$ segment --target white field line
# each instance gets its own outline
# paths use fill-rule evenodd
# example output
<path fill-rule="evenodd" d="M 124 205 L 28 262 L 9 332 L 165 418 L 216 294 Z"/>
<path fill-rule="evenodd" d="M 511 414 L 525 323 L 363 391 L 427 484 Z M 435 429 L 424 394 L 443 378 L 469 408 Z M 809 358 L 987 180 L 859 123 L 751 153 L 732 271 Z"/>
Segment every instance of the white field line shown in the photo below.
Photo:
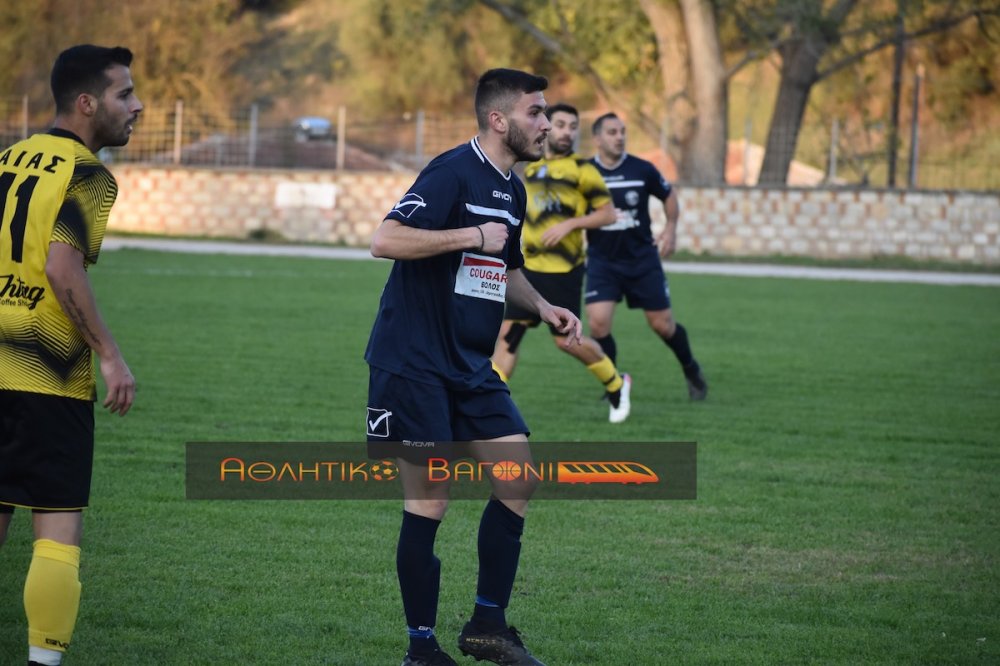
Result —
<path fill-rule="evenodd" d="M 763 264 L 746 264 L 695 262 L 665 262 L 664 266 L 668 274 L 686 274 L 804 279 L 839 281 L 884 282 L 947 285 L 971 285 L 1000 287 L 1000 275 L 988 274 L 893 270 L 810 267 Z M 274 245 L 217 241 L 157 239 L 149 239 L 126 237 L 108 237 L 103 244 L 103 250 L 114 250 L 130 248 L 182 253 L 298 257 L 330 259 L 365 260 L 373 259 L 367 249 L 293 245 Z"/>

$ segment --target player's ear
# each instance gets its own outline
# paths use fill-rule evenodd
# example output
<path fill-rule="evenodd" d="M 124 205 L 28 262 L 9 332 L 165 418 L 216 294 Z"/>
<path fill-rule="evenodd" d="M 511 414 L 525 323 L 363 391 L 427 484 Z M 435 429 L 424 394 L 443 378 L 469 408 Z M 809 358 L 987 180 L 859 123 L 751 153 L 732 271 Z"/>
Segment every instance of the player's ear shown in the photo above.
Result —
<path fill-rule="evenodd" d="M 82 114 L 89 117 L 96 113 L 98 102 L 97 98 L 87 93 L 80 93 L 76 99 L 76 109 Z"/>
<path fill-rule="evenodd" d="M 490 111 L 489 118 L 491 127 L 497 132 L 502 134 L 507 132 L 508 127 L 508 121 L 505 115 L 499 111 Z"/>

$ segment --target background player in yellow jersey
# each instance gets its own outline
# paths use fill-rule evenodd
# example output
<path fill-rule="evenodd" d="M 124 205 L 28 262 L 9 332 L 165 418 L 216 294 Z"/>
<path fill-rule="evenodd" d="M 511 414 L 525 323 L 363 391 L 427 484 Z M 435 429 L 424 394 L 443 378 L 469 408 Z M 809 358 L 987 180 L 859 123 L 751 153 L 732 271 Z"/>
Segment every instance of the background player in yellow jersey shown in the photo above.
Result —
<path fill-rule="evenodd" d="M 585 159 L 575 154 L 574 149 L 579 133 L 579 114 L 573 106 L 561 103 L 545 109 L 552 126 L 546 141 L 546 157 L 526 166 L 527 213 L 522 234 L 522 244 L 525 261 L 523 273 L 539 293 L 552 304 L 566 308 L 579 316 L 584 273 L 584 230 L 597 228 L 615 222 L 615 214 L 610 195 L 597 169 Z M 584 337 L 580 345 L 567 345 L 564 335 L 550 326 L 553 340 L 560 349 L 580 360 L 605 388 L 611 406 L 609 420 L 613 423 L 623 422 L 629 414 L 631 378 L 619 374 L 612 361 L 593 338 Z M 518 347 L 528 327 L 535 327 L 540 323 L 539 316 L 509 303 L 493 355 L 494 367 L 505 381 L 512 375 L 518 358 Z"/>
<path fill-rule="evenodd" d="M 96 352 L 107 391 L 103 406 L 123 416 L 133 404 L 135 381 L 113 337 L 100 316 L 85 268 L 97 261 L 109 213 L 118 192 L 115 180 L 94 154 L 104 146 L 125 146 L 143 106 L 135 95 L 129 67 L 133 58 L 129 49 L 80 45 L 60 53 L 50 74 L 57 115 L 52 129 L 0 151 L 0 544 L 4 540 L 15 506 L 32 510 L 35 541 L 24 590 L 24 604 L 28 622 L 29 664 L 59 664 L 73 634 L 80 598 L 79 566 L 83 508 L 88 505 L 94 442 L 93 403 L 97 395 L 92 356 Z"/>

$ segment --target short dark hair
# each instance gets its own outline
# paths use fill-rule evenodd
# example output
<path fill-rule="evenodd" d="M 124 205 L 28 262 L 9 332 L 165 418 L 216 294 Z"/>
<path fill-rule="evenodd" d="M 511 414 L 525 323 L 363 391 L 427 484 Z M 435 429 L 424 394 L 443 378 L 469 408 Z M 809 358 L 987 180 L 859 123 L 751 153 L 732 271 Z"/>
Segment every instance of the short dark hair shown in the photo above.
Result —
<path fill-rule="evenodd" d="M 509 112 L 522 94 L 544 91 L 549 86 L 546 78 L 518 70 L 498 68 L 485 72 L 480 78 L 477 85 L 475 96 L 475 109 L 479 130 L 485 130 L 489 125 L 489 113 L 494 110 Z"/>
<path fill-rule="evenodd" d="M 66 113 L 71 111 L 78 94 L 85 93 L 100 96 L 111 82 L 105 71 L 114 65 L 130 66 L 133 58 L 132 51 L 123 47 L 102 47 L 89 44 L 84 44 L 71 47 L 59 54 L 53 66 L 50 81 L 57 113 Z"/>
<path fill-rule="evenodd" d="M 606 120 L 619 119 L 616 113 L 612 112 L 609 112 L 602 115 L 595 120 L 592 126 L 592 134 L 595 135 L 601 131 L 603 124 Z"/>
<path fill-rule="evenodd" d="M 554 114 L 558 112 L 566 113 L 574 116 L 579 120 L 579 113 L 576 108 L 566 103 L 561 102 L 546 108 L 545 113 L 546 117 L 551 120 Z"/>

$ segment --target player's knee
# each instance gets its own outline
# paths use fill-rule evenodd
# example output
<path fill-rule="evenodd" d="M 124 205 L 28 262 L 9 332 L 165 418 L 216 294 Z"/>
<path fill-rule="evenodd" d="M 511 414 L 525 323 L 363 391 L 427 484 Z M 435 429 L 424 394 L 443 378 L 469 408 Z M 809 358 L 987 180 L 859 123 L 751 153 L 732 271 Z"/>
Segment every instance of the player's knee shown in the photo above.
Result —
<path fill-rule="evenodd" d="M 594 318 L 588 318 L 588 327 L 590 331 L 590 335 L 595 338 L 603 338 L 610 334 L 610 321 L 606 319 Z"/>
<path fill-rule="evenodd" d="M 531 474 L 526 473 L 516 480 L 504 482 L 504 488 L 499 492 L 494 488 L 494 494 L 506 504 L 511 510 L 523 516 L 528 503 L 539 485 L 539 480 Z"/>
<path fill-rule="evenodd" d="M 534 494 L 540 484 L 540 479 L 533 475 L 527 475 L 527 478 L 523 480 L 524 487 L 522 499 L 526 506 L 528 501 Z"/>
<path fill-rule="evenodd" d="M 437 498 L 433 499 L 423 498 L 407 498 L 404 502 L 404 510 L 410 513 L 435 520 L 443 520 L 449 505 L 449 500 L 444 498 Z"/>
<path fill-rule="evenodd" d="M 515 354 L 527 330 L 527 326 L 521 322 L 513 322 L 503 339 L 507 346 L 508 353 Z"/>
<path fill-rule="evenodd" d="M 654 318 L 649 321 L 650 325 L 655 332 L 661 337 L 669 339 L 673 336 L 676 330 L 676 323 L 670 315 L 667 315 Z"/>
<path fill-rule="evenodd" d="M 586 313 L 587 323 L 591 336 L 597 338 L 602 338 L 610 335 L 613 311 L 613 307 L 609 308 L 602 303 L 587 304 Z"/>

